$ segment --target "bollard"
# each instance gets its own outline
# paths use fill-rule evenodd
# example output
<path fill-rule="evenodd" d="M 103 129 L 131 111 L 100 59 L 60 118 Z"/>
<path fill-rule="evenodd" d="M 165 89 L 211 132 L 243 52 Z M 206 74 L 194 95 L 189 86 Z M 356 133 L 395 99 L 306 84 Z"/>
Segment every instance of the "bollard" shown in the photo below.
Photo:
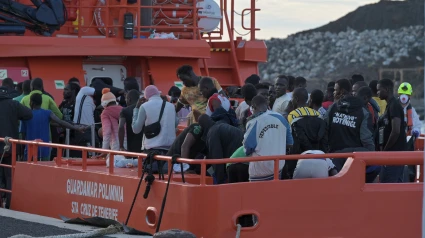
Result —
<path fill-rule="evenodd" d="M 66 133 L 65 144 L 68 145 L 70 144 L 70 129 L 66 129 Z M 66 158 L 69 158 L 70 153 L 69 149 L 66 149 Z"/>
<path fill-rule="evenodd" d="M 96 147 L 95 144 L 95 124 L 92 124 L 91 127 L 91 147 L 95 148 Z M 90 156 L 94 156 L 95 154 L 96 153 L 90 152 Z"/>

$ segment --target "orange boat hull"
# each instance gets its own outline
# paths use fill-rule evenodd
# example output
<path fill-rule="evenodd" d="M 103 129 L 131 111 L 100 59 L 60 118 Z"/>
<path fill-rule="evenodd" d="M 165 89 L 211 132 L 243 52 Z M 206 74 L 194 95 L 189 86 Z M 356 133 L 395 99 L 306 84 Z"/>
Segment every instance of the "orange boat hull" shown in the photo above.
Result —
<path fill-rule="evenodd" d="M 364 184 L 365 163 L 361 160 L 348 159 L 344 169 L 337 176 L 325 179 L 313 179 L 230 184 L 216 186 L 175 183 L 170 184 L 161 230 L 176 228 L 191 231 L 199 237 L 235 237 L 236 232 L 235 219 L 244 214 L 254 214 L 259 218 L 256 226 L 242 229 L 242 237 L 382 237 L 420 237 L 421 229 L 422 183 L 400 184 Z M 138 184 L 138 177 L 128 175 L 128 169 L 115 169 L 114 174 L 108 175 L 105 166 L 93 172 L 89 165 L 88 172 L 79 170 L 79 167 L 55 167 L 53 163 L 17 163 L 13 185 L 12 209 L 57 218 L 61 215 L 69 217 L 78 217 L 97 216 L 113 218 L 121 222 L 125 221 Z M 146 184 L 144 182 L 141 188 L 130 220 L 128 225 L 147 232 L 154 233 L 166 185 L 165 181 L 154 180 L 148 199 L 142 199 Z M 75 195 L 75 191 L 80 191 L 73 184 L 75 180 L 92 182 L 91 189 L 86 189 L 88 196 Z M 408 152 L 414 155 L 419 158 L 421 153 Z M 375 163 L 380 156 L 376 152 Z M 92 184 L 97 184 L 95 192 Z M 195 178 L 191 183 L 197 183 Z"/>

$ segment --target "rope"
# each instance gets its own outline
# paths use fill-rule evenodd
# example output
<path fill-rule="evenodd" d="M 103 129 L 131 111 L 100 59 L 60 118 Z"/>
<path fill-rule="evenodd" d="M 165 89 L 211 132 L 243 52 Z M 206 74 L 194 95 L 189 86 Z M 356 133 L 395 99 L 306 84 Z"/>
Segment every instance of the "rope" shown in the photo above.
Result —
<path fill-rule="evenodd" d="M 13 138 L 9 137 L 5 137 L 4 140 L 5 146 L 4 146 L 2 155 L 0 159 L 0 164 L 2 163 L 5 153 L 10 150 L 11 145 L 9 140 Z"/>
<path fill-rule="evenodd" d="M 240 36 L 245 36 L 251 33 L 251 31 L 246 32 L 248 33 L 243 34 L 239 33 L 235 28 L 234 31 L 235 32 Z"/>
<path fill-rule="evenodd" d="M 164 210 L 168 193 L 170 183 L 173 173 L 172 168 L 173 170 L 173 165 L 177 163 L 177 158 L 178 158 L 181 156 L 176 154 L 177 155 L 173 155 L 171 161 L 171 171 L 169 168 L 169 175 L 167 184 L 164 196 L 161 207 L 161 209 L 158 220 L 158 224 L 156 228 L 156 233 L 159 232 L 159 231 L 161 224 Z M 182 176 L 184 176 L 183 174 Z"/>
<path fill-rule="evenodd" d="M 95 230 L 85 233 L 78 233 L 74 234 L 60 235 L 46 236 L 43 238 L 85 238 L 102 237 L 106 235 L 116 234 L 117 233 L 121 232 L 121 228 L 117 226 L 113 225 L 110 226 L 106 228 Z M 34 236 L 26 235 L 22 234 L 18 234 L 11 237 L 9 238 L 34 238 Z"/>
<path fill-rule="evenodd" d="M 155 179 L 155 177 L 153 174 L 153 169 L 154 155 L 153 153 L 149 153 L 146 159 L 150 165 L 150 166 L 148 169 L 148 175 L 145 179 L 146 183 L 147 183 L 144 195 L 143 196 L 144 199 L 147 199 L 152 185 Z M 157 162 L 158 170 L 159 174 L 160 168 L 160 163 Z"/>
<path fill-rule="evenodd" d="M 242 14 L 235 11 L 232 11 L 237 15 L 242 16 Z M 243 16 L 247 16 L 247 15 L 251 14 L 250 10 L 248 13 L 243 14 Z"/>
<path fill-rule="evenodd" d="M 241 226 L 240 224 L 237 224 L 237 229 L 236 238 L 240 238 Z"/>

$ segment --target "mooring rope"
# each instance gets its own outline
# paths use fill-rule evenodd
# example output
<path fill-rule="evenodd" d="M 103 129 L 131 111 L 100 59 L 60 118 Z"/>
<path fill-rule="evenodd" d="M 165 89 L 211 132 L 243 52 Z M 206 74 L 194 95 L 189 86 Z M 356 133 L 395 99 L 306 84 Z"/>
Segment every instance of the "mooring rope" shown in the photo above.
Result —
<path fill-rule="evenodd" d="M 62 235 L 44 236 L 44 238 L 87 238 L 102 237 L 106 235 L 116 234 L 117 233 L 121 232 L 122 227 L 112 225 L 106 228 L 94 230 L 89 232 L 83 233 L 70 234 Z M 9 238 L 34 238 L 34 236 L 26 235 L 22 234 L 18 234 L 11 237 Z"/>
<path fill-rule="evenodd" d="M 240 238 L 240 236 L 241 228 L 242 228 L 240 224 L 237 224 L 237 229 L 236 238 Z"/>

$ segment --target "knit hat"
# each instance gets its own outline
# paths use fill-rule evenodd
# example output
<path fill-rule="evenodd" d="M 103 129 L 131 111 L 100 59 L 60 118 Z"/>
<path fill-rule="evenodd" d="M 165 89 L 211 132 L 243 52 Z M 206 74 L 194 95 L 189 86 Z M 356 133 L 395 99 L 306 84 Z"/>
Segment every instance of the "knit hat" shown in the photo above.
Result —
<path fill-rule="evenodd" d="M 116 98 L 114 94 L 112 93 L 111 93 L 109 88 L 104 88 L 102 91 L 101 105 L 105 108 L 108 104 L 112 102 L 116 102 Z"/>
<path fill-rule="evenodd" d="M 146 87 L 144 93 L 145 98 L 149 100 L 152 96 L 158 95 L 158 97 L 161 93 L 156 86 L 152 85 L 150 85 Z"/>

